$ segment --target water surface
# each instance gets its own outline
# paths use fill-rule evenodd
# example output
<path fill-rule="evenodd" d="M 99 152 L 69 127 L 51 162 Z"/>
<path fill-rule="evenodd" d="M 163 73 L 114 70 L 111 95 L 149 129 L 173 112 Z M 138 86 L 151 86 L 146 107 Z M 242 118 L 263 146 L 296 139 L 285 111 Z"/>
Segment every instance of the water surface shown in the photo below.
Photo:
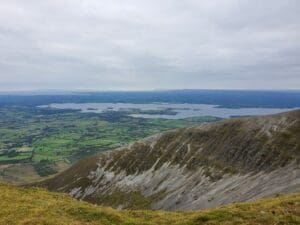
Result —
<path fill-rule="evenodd" d="M 170 109 L 176 113 L 175 115 L 155 114 L 128 114 L 133 117 L 152 118 L 179 119 L 194 117 L 207 116 L 211 116 L 223 118 L 227 118 L 239 116 L 265 115 L 278 113 L 293 110 L 297 108 L 221 108 L 217 105 L 199 104 L 190 104 L 156 103 L 143 104 L 127 103 L 62 103 L 60 104 L 51 104 L 41 107 L 49 107 L 59 109 L 74 109 L 79 110 L 84 113 L 91 112 L 98 113 L 102 113 L 108 111 L 126 111 L 130 113 L 132 109 L 149 110 L 157 110 Z"/>

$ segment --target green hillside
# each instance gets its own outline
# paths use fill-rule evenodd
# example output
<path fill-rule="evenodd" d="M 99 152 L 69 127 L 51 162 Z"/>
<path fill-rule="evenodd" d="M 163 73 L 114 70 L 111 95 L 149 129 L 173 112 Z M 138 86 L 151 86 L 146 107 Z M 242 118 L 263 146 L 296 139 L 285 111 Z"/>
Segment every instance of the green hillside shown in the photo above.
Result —
<path fill-rule="evenodd" d="M 285 224 L 300 224 L 300 194 L 294 194 L 261 200 L 253 203 L 234 204 L 209 210 L 188 212 L 174 212 L 154 211 L 138 210 L 140 211 L 128 210 L 117 210 L 109 208 L 97 206 L 84 202 L 75 200 L 63 194 L 49 192 L 43 189 L 24 189 L 2 184 L 0 186 L 0 225 L 26 224 L 31 225 L 39 224 L 50 225 L 63 225 L 67 224 L 78 225 L 162 225 L 194 225 L 207 224 L 211 225 L 224 224 L 253 225 L 260 224 L 264 225 Z"/>

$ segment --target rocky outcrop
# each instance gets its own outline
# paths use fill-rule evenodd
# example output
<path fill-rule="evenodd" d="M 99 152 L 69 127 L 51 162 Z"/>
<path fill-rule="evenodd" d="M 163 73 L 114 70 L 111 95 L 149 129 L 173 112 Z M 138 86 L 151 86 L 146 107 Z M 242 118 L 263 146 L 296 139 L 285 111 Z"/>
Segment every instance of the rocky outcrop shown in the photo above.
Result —
<path fill-rule="evenodd" d="M 221 121 L 216 123 L 170 131 L 135 143 L 127 147 L 103 153 L 83 160 L 57 176 L 40 184 L 52 190 L 66 192 L 75 198 L 120 208 L 144 208 L 178 210 L 197 209 L 208 208 L 233 202 L 248 201 L 263 197 L 286 192 L 300 191 L 300 110 L 269 116 L 240 118 Z"/>

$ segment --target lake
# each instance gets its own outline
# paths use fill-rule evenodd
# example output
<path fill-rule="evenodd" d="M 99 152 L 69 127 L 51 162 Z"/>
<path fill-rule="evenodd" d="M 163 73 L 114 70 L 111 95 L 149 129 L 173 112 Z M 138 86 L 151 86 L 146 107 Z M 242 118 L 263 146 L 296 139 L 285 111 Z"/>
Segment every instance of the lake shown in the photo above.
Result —
<path fill-rule="evenodd" d="M 219 107 L 218 105 L 200 104 L 193 104 L 185 103 L 187 104 L 159 103 L 149 103 L 145 104 L 125 103 L 61 103 L 57 104 L 52 104 L 41 106 L 39 107 L 47 107 L 59 109 L 72 109 L 79 110 L 83 113 L 91 112 L 96 113 L 102 113 L 108 111 L 124 111 L 129 113 L 129 115 L 133 117 L 150 118 L 178 119 L 190 118 L 191 117 L 211 116 L 223 118 L 227 118 L 241 116 L 265 115 L 278 113 L 293 110 L 298 108 L 229 108 Z M 134 113 L 130 114 L 133 109 L 139 109 L 144 111 L 151 110 L 164 110 L 168 109 L 170 111 L 175 112 L 174 115 L 164 114 L 154 114 L 140 113 L 138 114 Z"/>

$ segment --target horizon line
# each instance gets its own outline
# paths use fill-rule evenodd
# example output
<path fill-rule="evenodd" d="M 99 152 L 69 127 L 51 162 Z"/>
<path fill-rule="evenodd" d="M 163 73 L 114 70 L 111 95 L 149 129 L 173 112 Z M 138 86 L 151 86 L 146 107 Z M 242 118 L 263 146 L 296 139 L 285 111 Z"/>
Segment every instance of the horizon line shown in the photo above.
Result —
<path fill-rule="evenodd" d="M 43 89 L 21 90 L 15 90 L 1 91 L 0 89 L 0 95 L 15 95 L 20 94 L 24 95 L 28 94 L 35 95 L 55 95 L 83 93 L 107 93 L 112 92 L 110 93 L 117 92 L 154 92 L 183 91 L 248 91 L 253 92 L 257 91 L 274 92 L 300 92 L 300 89 L 220 89 L 216 88 L 208 89 L 182 88 L 184 89 L 151 89 L 129 90 L 124 89 L 104 90 L 98 90 L 92 89 L 88 90 L 88 89 L 84 90 L 82 89 L 78 90 L 74 89 L 75 90 L 61 89 Z"/>

